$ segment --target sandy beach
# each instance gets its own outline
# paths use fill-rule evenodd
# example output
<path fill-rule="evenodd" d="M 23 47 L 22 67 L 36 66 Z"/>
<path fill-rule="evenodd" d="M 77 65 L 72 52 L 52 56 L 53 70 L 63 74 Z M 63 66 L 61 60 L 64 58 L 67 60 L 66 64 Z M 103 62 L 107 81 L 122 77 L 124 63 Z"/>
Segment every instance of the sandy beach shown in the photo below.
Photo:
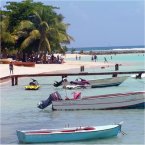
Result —
<path fill-rule="evenodd" d="M 113 66 L 116 64 L 112 63 L 96 62 L 84 62 L 77 60 L 79 61 L 66 61 L 65 58 L 73 58 L 75 59 L 76 55 L 77 54 L 66 54 L 66 55 L 64 59 L 65 63 L 61 64 L 36 64 L 35 67 L 28 67 L 18 66 L 14 66 L 14 75 L 25 74 L 33 74 L 46 73 L 61 72 L 62 72 L 62 73 L 67 71 L 68 72 L 70 70 L 75 69 L 79 72 L 82 65 L 86 68 L 100 67 L 104 67 Z M 0 64 L 1 71 L 0 72 L 0 78 L 5 77 L 10 75 L 9 69 L 9 65 L 7 64 Z"/>
<path fill-rule="evenodd" d="M 66 63 L 58 64 L 35 64 L 35 67 L 31 67 L 17 66 L 14 65 L 14 75 L 31 74 L 35 74 L 52 73 L 71 73 L 76 72 L 74 73 L 79 73 L 80 71 L 81 66 L 84 66 L 85 70 L 83 71 L 86 72 L 86 69 L 90 68 L 94 69 L 98 68 L 99 69 L 104 69 L 109 67 L 113 67 L 113 70 L 116 63 L 117 62 L 108 61 L 110 62 L 105 63 L 102 61 L 91 61 L 91 58 L 87 61 L 76 60 L 76 55 L 79 57 L 80 56 L 82 58 L 86 56 L 87 57 L 91 57 L 91 55 L 72 54 L 66 54 L 66 55 L 62 57 L 64 57 L 64 62 Z M 0 64 L 0 83 L 1 83 L 5 82 L 9 80 L 10 73 L 9 68 L 9 64 Z M 127 62 L 119 64 L 122 66 L 131 66 L 138 65 L 131 62 Z M 68 58 L 71 58 L 72 61 L 68 60 Z"/>

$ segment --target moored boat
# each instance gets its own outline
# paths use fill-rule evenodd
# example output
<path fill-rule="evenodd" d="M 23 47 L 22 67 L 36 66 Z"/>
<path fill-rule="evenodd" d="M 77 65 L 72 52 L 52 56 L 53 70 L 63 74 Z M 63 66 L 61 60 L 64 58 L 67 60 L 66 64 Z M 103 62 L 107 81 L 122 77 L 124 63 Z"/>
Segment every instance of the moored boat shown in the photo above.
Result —
<path fill-rule="evenodd" d="M 102 79 L 94 80 L 90 80 L 89 83 L 91 84 L 91 88 L 98 88 L 105 87 L 118 86 L 125 81 L 128 77 L 129 76 L 124 76 L 120 77 L 115 77 Z"/>
<path fill-rule="evenodd" d="M 92 110 L 111 109 L 133 109 L 137 108 L 140 109 L 144 109 L 145 105 L 145 91 L 140 91 L 142 92 L 133 92 L 121 93 L 109 94 L 92 96 L 85 97 L 87 96 L 81 96 L 81 93 L 77 93 L 75 94 L 73 99 L 71 99 L 67 97 L 66 99 L 62 99 L 59 93 L 57 92 L 50 94 L 49 98 L 46 100 L 39 102 L 38 108 L 43 109 L 47 107 L 48 105 L 52 104 L 52 109 L 55 110 Z"/>
<path fill-rule="evenodd" d="M 67 142 L 78 141 L 95 139 L 106 138 L 117 136 L 120 131 L 121 133 L 121 127 L 123 122 L 120 123 L 115 125 L 96 126 L 75 127 L 68 128 L 54 129 L 49 129 L 31 130 L 25 130 L 23 131 L 17 130 L 17 136 L 20 143 L 46 143 L 63 142 Z"/>
<path fill-rule="evenodd" d="M 35 62 L 23 62 L 19 61 L 15 61 L 12 63 L 16 66 L 20 66 L 29 67 L 35 67 Z"/>
<path fill-rule="evenodd" d="M 62 80 L 59 82 L 56 81 L 54 84 L 55 87 L 61 86 L 62 84 L 63 88 L 67 89 L 71 89 L 86 88 L 98 88 L 107 87 L 118 86 L 125 81 L 128 77 L 129 76 L 121 76 L 123 77 L 118 77 L 106 78 L 102 79 L 90 80 L 85 80 L 80 78 L 80 80 L 79 80 L 68 82 Z"/>

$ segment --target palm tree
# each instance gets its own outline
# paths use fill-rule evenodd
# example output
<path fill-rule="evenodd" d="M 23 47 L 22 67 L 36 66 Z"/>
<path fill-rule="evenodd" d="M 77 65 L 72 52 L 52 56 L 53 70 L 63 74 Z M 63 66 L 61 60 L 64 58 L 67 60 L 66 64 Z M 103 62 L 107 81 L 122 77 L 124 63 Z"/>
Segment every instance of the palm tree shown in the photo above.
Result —
<path fill-rule="evenodd" d="M 40 53 L 40 51 L 46 52 L 50 53 L 51 55 L 52 51 L 54 51 L 63 49 L 62 46 L 64 44 L 68 44 L 73 38 L 66 33 L 66 29 L 67 29 L 69 25 L 62 22 L 62 19 L 56 13 L 52 13 L 52 9 L 51 6 L 48 10 L 48 7 L 40 7 L 39 10 L 33 12 L 33 15 L 31 15 L 31 21 L 29 20 L 21 21 L 17 27 L 15 29 L 15 34 L 17 34 L 18 38 L 23 38 L 23 40 L 20 46 L 20 51 L 24 50 L 25 49 L 30 46 L 33 42 L 39 41 L 39 43 L 37 51 Z"/>
<path fill-rule="evenodd" d="M 41 51 L 49 51 L 47 52 L 51 53 L 51 49 L 49 40 L 47 36 L 47 32 L 49 31 L 49 27 L 47 21 L 47 19 L 49 19 L 46 14 L 47 14 L 47 10 L 45 8 L 41 8 L 43 9 L 39 9 L 41 10 L 37 12 L 36 11 L 34 12 L 35 18 L 37 21 L 39 25 L 38 24 L 38 28 L 40 35 L 40 40 L 38 50 Z"/>
<path fill-rule="evenodd" d="M 70 24 L 67 24 L 63 23 L 63 18 L 65 18 L 61 15 L 57 15 L 54 11 L 53 13 L 53 7 L 47 7 L 47 6 L 40 9 L 39 7 L 39 10 L 34 12 L 35 18 L 36 22 L 37 20 L 38 28 L 40 33 L 40 37 L 39 50 L 49 51 L 47 52 L 51 53 L 56 50 L 62 49 L 64 48 L 60 45 L 63 44 L 69 44 L 71 40 L 75 40 L 70 36 L 68 35 L 66 31 L 69 25 Z"/>
<path fill-rule="evenodd" d="M 19 51 L 22 51 L 31 45 L 31 42 L 32 44 L 35 40 L 39 40 L 40 36 L 40 34 L 38 30 L 34 28 L 36 27 L 34 25 L 31 21 L 27 20 L 22 20 L 24 21 L 21 21 L 15 29 L 14 33 L 18 36 L 18 39 L 22 39 L 22 41 L 20 45 Z"/>
<path fill-rule="evenodd" d="M 52 26 L 54 27 L 51 27 L 48 33 L 48 36 L 47 36 L 50 40 L 54 40 L 51 42 L 55 42 L 56 43 L 51 43 L 50 41 L 52 48 L 55 48 L 55 50 L 62 51 L 63 49 L 62 45 L 69 44 L 70 44 L 71 41 L 74 41 L 73 37 L 70 36 L 66 31 L 68 28 L 69 24 L 65 24 L 62 20 L 64 19 L 58 19 L 54 22 L 56 23 Z M 62 17 L 61 15 L 60 17 Z"/>
<path fill-rule="evenodd" d="M 4 15 L 6 15 L 8 19 L 2 19 L 5 21 L 0 22 L 1 29 L 1 33 L 0 38 L 3 45 L 1 46 L 6 46 L 10 44 L 13 45 L 14 48 L 20 52 L 26 51 L 31 52 L 32 50 L 36 52 L 41 51 L 50 53 L 58 51 L 63 49 L 62 45 L 70 43 L 70 41 L 74 39 L 72 37 L 68 35 L 66 31 L 69 25 L 64 23 L 63 20 L 64 17 L 60 14 L 59 15 L 53 10 L 55 9 L 59 9 L 56 7 L 43 5 L 41 2 L 33 2 L 33 0 L 25 0 L 27 1 L 19 2 L 9 2 L 9 5 L 6 6 L 7 10 L 8 11 L 2 11 Z M 11 23 L 11 25 L 8 24 Z"/>
<path fill-rule="evenodd" d="M 15 29 L 15 34 L 20 38 L 18 39 L 23 38 L 23 40 L 20 46 L 20 51 L 24 50 L 25 49 L 31 45 L 31 44 L 37 40 L 38 41 L 39 41 L 38 51 L 46 51 L 51 52 L 51 49 L 49 41 L 47 37 L 47 32 L 49 31 L 49 27 L 46 21 L 44 20 L 43 20 L 45 13 L 43 9 L 39 12 L 39 13 L 35 11 L 33 14 L 33 18 L 32 21 L 27 20 L 23 21 L 21 21 L 17 27 Z M 34 20 L 36 21 L 33 21 Z"/>

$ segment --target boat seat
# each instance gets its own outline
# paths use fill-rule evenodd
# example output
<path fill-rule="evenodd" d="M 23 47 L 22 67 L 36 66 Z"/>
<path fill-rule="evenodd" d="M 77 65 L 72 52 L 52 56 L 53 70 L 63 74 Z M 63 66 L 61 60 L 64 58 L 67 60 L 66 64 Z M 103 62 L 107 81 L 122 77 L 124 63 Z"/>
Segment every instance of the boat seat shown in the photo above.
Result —
<path fill-rule="evenodd" d="M 77 130 L 72 129 L 74 130 L 63 130 L 60 132 L 73 132 Z"/>
<path fill-rule="evenodd" d="M 26 132 L 29 134 L 44 134 L 47 133 L 45 134 L 49 133 L 53 133 L 50 131 L 40 131 L 32 132 L 34 131 L 30 132 Z"/>
<path fill-rule="evenodd" d="M 95 130 L 95 128 L 93 127 L 85 127 L 84 130 Z"/>

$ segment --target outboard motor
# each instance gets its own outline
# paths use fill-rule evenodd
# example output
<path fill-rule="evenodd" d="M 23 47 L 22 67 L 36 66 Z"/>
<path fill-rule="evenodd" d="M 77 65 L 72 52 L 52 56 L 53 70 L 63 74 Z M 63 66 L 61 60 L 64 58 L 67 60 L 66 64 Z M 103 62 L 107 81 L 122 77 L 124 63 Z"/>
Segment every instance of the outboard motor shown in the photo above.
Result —
<path fill-rule="evenodd" d="M 40 109 L 43 109 L 52 104 L 52 101 L 61 100 L 62 100 L 60 94 L 57 92 L 55 92 L 51 94 L 50 95 L 46 100 L 42 100 L 41 103 L 40 101 L 37 107 Z"/>
<path fill-rule="evenodd" d="M 57 87 L 61 85 L 62 85 L 63 80 L 58 82 L 56 81 L 55 80 L 54 86 Z"/>
<path fill-rule="evenodd" d="M 48 100 L 43 100 L 40 102 L 39 103 L 37 107 L 40 109 L 43 109 L 50 105 L 52 103 L 51 96 L 50 96 L 46 99 Z"/>

